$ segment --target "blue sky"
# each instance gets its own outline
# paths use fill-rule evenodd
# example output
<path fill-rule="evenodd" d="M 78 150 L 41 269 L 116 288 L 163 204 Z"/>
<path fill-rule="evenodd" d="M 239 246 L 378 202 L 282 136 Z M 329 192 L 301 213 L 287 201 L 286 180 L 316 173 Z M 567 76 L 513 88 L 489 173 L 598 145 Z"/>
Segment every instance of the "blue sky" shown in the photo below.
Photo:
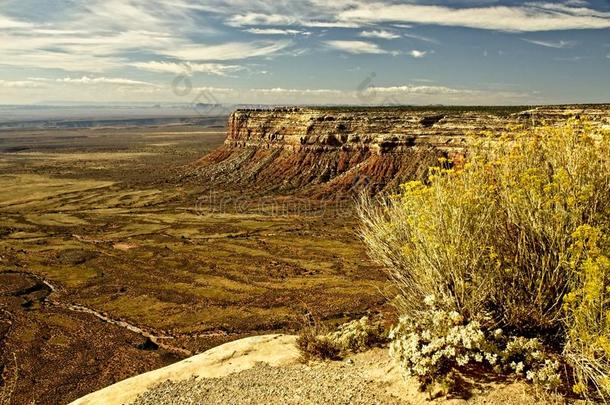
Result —
<path fill-rule="evenodd" d="M 610 2 L 606 0 L 521 1 L 507 0 L 405 1 L 383 0 L 303 0 L 297 1 L 225 0 L 0 0 L 0 104 L 24 104 L 54 101 L 75 102 L 202 102 L 305 104 L 526 104 L 592 102 L 610 102 Z"/>

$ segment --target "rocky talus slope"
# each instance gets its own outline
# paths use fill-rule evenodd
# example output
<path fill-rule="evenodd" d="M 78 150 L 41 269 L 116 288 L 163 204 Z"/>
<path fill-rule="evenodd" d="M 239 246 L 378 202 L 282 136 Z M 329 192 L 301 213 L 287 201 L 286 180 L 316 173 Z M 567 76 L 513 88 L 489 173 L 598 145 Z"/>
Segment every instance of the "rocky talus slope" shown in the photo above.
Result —
<path fill-rule="evenodd" d="M 558 125 L 570 117 L 585 118 L 595 125 L 610 127 L 610 106 L 583 106 L 538 107 L 533 109 L 505 108 L 311 108 L 278 108 L 267 110 L 238 110 L 230 116 L 227 138 L 223 146 L 200 160 L 191 171 L 192 175 L 208 183 L 228 185 L 246 185 L 264 192 L 273 192 L 323 198 L 346 195 L 366 187 L 372 192 L 390 189 L 407 180 L 425 177 L 428 166 L 438 163 L 438 157 L 458 158 L 463 155 L 466 137 L 487 132 L 500 133 L 513 126 Z"/>

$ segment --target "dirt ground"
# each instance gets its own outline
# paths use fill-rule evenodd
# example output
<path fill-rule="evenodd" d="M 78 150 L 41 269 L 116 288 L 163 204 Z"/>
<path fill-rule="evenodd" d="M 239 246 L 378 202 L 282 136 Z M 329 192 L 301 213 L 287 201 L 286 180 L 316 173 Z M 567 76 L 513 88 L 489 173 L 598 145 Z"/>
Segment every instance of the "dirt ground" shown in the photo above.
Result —
<path fill-rule="evenodd" d="M 13 403 L 65 403 L 132 375 L 155 369 L 222 343 L 251 335 L 299 330 L 307 312 L 334 324 L 384 306 L 387 285 L 381 270 L 372 264 L 356 234 L 357 221 L 348 205 L 252 195 L 245 191 L 212 187 L 184 177 L 185 167 L 224 142 L 224 129 L 189 126 L 164 126 L 160 127 L 0 132 L 0 357 L 3 368 L 2 395 Z"/>

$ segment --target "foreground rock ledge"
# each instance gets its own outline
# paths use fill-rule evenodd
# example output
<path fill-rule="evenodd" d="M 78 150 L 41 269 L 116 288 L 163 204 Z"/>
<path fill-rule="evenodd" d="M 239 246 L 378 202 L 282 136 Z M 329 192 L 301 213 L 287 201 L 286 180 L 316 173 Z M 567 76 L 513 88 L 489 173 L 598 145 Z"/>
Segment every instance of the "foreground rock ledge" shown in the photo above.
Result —
<path fill-rule="evenodd" d="M 273 404 L 327 403 L 340 404 L 362 403 L 397 404 L 430 404 L 427 394 L 419 392 L 414 381 L 404 381 L 393 361 L 388 357 L 387 349 L 377 349 L 351 356 L 344 362 L 326 362 L 303 365 L 299 363 L 299 354 L 295 346 L 296 336 L 284 335 L 267 335 L 247 338 L 228 343 L 164 368 L 133 377 L 79 399 L 71 404 L 103 404 L 108 405 L 133 403 L 140 395 L 139 403 L 153 404 L 196 403 L 218 404 L 223 403 L 246 404 L 264 403 Z M 521 404 L 544 403 L 529 394 L 529 388 L 525 383 L 485 382 L 474 387 L 471 398 L 436 399 L 433 403 L 450 404 Z"/>
<path fill-rule="evenodd" d="M 217 378 L 251 368 L 258 362 L 263 362 L 273 366 L 279 366 L 298 363 L 299 353 L 295 346 L 296 336 L 278 334 L 251 337 L 227 343 L 163 368 L 132 377 L 90 394 L 71 403 L 75 405 L 114 405 L 127 404 L 133 402 L 137 396 L 153 386 L 167 380 L 176 381 L 186 380 L 194 376 L 205 378 Z"/>

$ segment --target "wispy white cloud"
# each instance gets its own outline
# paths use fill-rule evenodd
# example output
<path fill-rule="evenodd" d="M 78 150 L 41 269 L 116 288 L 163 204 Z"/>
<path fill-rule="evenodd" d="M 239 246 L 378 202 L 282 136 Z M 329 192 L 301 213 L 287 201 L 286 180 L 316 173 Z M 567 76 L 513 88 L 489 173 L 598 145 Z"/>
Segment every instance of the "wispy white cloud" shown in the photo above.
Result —
<path fill-rule="evenodd" d="M 396 39 L 401 37 L 401 36 L 397 34 L 390 31 L 384 30 L 367 30 L 369 31 L 364 31 L 360 32 L 359 36 L 364 38 L 368 38 L 391 39 Z"/>
<path fill-rule="evenodd" d="M 107 56 L 99 56 L 83 54 L 77 54 L 55 51 L 41 50 L 26 50 L 23 52 L 5 52 L 0 59 L 0 66 L 17 67 L 21 69 L 34 69 L 57 70 L 76 72 L 102 72 L 121 67 L 125 61 L 123 57 Z M 2 47 L 0 44 L 0 52 Z"/>
<path fill-rule="evenodd" d="M 289 26 L 291 25 L 314 28 L 357 28 L 362 25 L 356 22 L 338 21 L 333 18 L 331 14 L 325 16 L 321 19 L 314 19 L 298 15 L 271 14 L 255 12 L 249 12 L 228 17 L 226 21 L 228 25 L 235 27 L 260 26 Z"/>
<path fill-rule="evenodd" d="M 275 25 L 273 26 L 293 25 L 298 23 L 298 19 L 294 17 L 286 15 L 258 13 L 252 12 L 250 13 L 233 15 L 227 19 L 227 23 L 232 26 L 240 27 L 247 26 L 256 26 L 260 25 L 264 26 Z"/>
<path fill-rule="evenodd" d="M 81 85 L 110 85 L 133 86 L 150 86 L 157 87 L 158 85 L 152 83 L 136 80 L 126 78 L 114 77 L 105 77 L 101 76 L 99 77 L 84 76 L 80 77 L 67 77 L 59 78 L 29 77 L 27 83 L 34 83 L 40 85 L 43 83 L 63 83 Z"/>
<path fill-rule="evenodd" d="M 266 28 L 251 28 L 244 31 L 254 34 L 261 35 L 299 35 L 297 34 L 305 35 L 309 35 L 312 33 L 305 31 L 290 29 Z"/>
<path fill-rule="evenodd" d="M 83 76 L 79 78 L 66 77 L 54 80 L 59 83 L 68 83 L 73 84 L 92 85 L 109 84 L 113 85 L 134 86 L 151 86 L 156 87 L 157 85 L 147 82 L 123 78 L 103 77 L 95 77 Z"/>
<path fill-rule="evenodd" d="M 36 69 L 55 69 L 78 72 L 102 72 L 121 67 L 122 63 L 128 60 L 130 52 L 144 50 L 150 52 L 174 46 L 183 41 L 180 37 L 158 30 L 168 22 L 152 15 L 150 10 L 155 8 L 135 7 L 136 2 L 110 0 L 106 2 L 92 0 L 85 3 L 76 3 L 65 9 L 61 15 L 48 16 L 44 24 L 25 23 L 13 24 L 8 28 L 0 31 L 0 65 Z"/>
<path fill-rule="evenodd" d="M 240 27 L 275 26 L 330 27 L 356 28 L 374 24 L 389 22 L 398 28 L 409 28 L 415 24 L 468 27 L 478 29 L 518 32 L 527 32 L 582 29 L 601 29 L 610 27 L 610 13 L 593 9 L 588 3 L 568 1 L 550 2 L 541 0 L 512 5 L 503 5 L 499 4 L 468 6 L 469 2 L 462 2 L 460 7 L 456 6 L 421 4 L 410 2 L 406 4 L 389 0 L 349 0 L 334 2 L 330 4 L 314 0 L 305 0 L 297 6 L 279 2 L 273 4 L 257 2 L 228 1 L 237 9 L 248 9 L 238 14 L 229 13 L 226 18 L 227 24 Z"/>
<path fill-rule="evenodd" d="M 36 81 L 32 80 L 22 80 L 14 81 L 0 80 L 0 87 L 5 88 L 18 88 L 16 89 L 23 88 L 21 89 L 28 88 L 37 88 L 42 87 L 44 86 L 40 83 Z"/>
<path fill-rule="evenodd" d="M 144 49 L 154 51 L 177 45 L 178 41 L 172 37 L 159 33 L 144 31 L 136 31 L 104 33 L 83 31 L 71 31 L 46 29 L 42 30 L 33 29 L 33 30 L 27 29 L 23 30 L 10 30 L 0 33 L 0 50 L 7 56 L 42 52 L 46 52 L 76 56 L 77 55 L 84 59 L 84 56 L 103 58 L 110 58 L 115 57 L 128 51 Z M 0 58 L 0 63 L 4 62 Z"/>
<path fill-rule="evenodd" d="M 571 48 L 579 44 L 575 41 L 566 41 L 562 40 L 556 41 L 547 41 L 527 39 L 523 39 L 524 41 L 537 45 L 545 47 L 560 49 L 563 48 Z"/>
<path fill-rule="evenodd" d="M 353 54 L 385 54 L 389 52 L 381 48 L 376 44 L 371 42 L 364 41 L 346 40 L 333 40 L 329 41 L 325 41 L 326 45 L 333 49 Z"/>
<path fill-rule="evenodd" d="M 587 57 L 581 56 L 571 56 L 569 57 L 554 57 L 553 60 L 563 62 L 576 62 L 582 60 L 587 59 Z"/>
<path fill-rule="evenodd" d="M 489 90 L 485 89 L 461 88 L 438 85 L 405 85 L 394 86 L 368 87 L 363 90 L 351 90 L 347 91 L 324 88 L 307 88 L 303 89 L 291 88 L 261 88 L 243 89 L 208 87 L 197 88 L 196 90 L 209 93 L 220 99 L 229 99 L 239 93 L 247 100 L 271 100 L 272 103 L 305 104 L 311 99 L 324 100 L 331 103 L 362 104 L 364 100 L 368 104 L 385 104 L 419 102 L 427 102 L 455 100 L 484 100 L 490 97 L 495 96 L 505 100 L 520 99 L 524 100 L 532 97 L 532 93 L 493 89 Z"/>
<path fill-rule="evenodd" d="M 138 62 L 130 63 L 130 65 L 139 69 L 144 70 L 161 73 L 169 73 L 177 75 L 184 74 L 189 76 L 195 73 L 201 73 L 219 76 L 228 76 L 233 73 L 244 70 L 244 67 L 236 65 L 229 65 L 214 63 L 192 63 L 188 62 L 184 63 L 180 63 L 160 61 L 152 61 L 148 62 Z"/>
<path fill-rule="evenodd" d="M 214 61 L 237 60 L 263 56 L 269 56 L 275 54 L 291 45 L 291 41 L 280 41 L 276 42 L 232 42 L 215 45 L 195 44 L 190 44 L 174 49 L 166 49 L 159 51 L 159 53 L 179 59 L 187 61 Z"/>
<path fill-rule="evenodd" d="M 315 20 L 307 21 L 303 21 L 299 22 L 305 27 L 314 28 L 360 28 L 362 24 L 347 22 L 342 22 L 336 21 L 332 20 L 326 21 Z"/>
<path fill-rule="evenodd" d="M 566 0 L 565 3 L 566 5 L 575 6 L 589 6 L 589 1 L 587 0 Z"/>
<path fill-rule="evenodd" d="M 337 96 L 341 96 L 345 94 L 343 91 L 334 89 L 298 89 L 276 88 L 270 88 L 266 89 L 253 89 L 247 90 L 254 93 L 262 94 L 277 95 L 314 95 Z"/>
<path fill-rule="evenodd" d="M 174 93 L 170 83 L 159 85 L 129 79 L 110 77 L 67 77 L 59 79 L 32 78 L 26 83 L 17 84 L 0 81 L 0 87 L 5 89 L 0 95 L 0 102 L 10 102 L 16 94 L 33 101 L 41 101 L 48 100 L 49 94 L 56 94 L 61 91 L 63 101 L 115 101 L 120 100 L 124 102 L 137 101 L 159 101 L 188 103 L 198 99 L 211 99 L 221 103 L 315 104 L 365 104 L 372 105 L 445 103 L 449 104 L 484 103 L 493 100 L 502 100 L 510 102 L 523 102 L 532 100 L 532 93 L 511 91 L 486 90 L 435 85 L 401 85 L 382 87 L 369 87 L 363 90 L 341 90 L 330 88 L 301 88 L 279 87 L 247 88 L 204 86 L 195 86 L 185 98 Z"/>
<path fill-rule="evenodd" d="M 420 86 L 406 85 L 400 86 L 378 87 L 372 87 L 366 90 L 366 91 L 378 93 L 401 94 L 422 94 L 426 95 L 453 94 L 466 94 L 470 95 L 483 93 L 481 90 L 465 89 L 460 89 L 443 86 L 434 86 L 422 85 Z"/>
<path fill-rule="evenodd" d="M 421 58 L 425 57 L 428 53 L 427 51 L 413 50 L 407 53 L 414 58 Z"/>
<path fill-rule="evenodd" d="M 274 43 L 257 41 L 250 43 L 236 41 L 224 43 L 213 40 L 208 43 L 202 43 L 201 36 L 215 33 L 213 29 L 208 28 L 188 6 L 195 4 L 189 0 L 91 0 L 87 2 L 76 3 L 59 14 L 48 16 L 44 24 L 19 21 L 0 15 L 0 66 L 39 69 L 57 69 L 71 72 L 94 73 L 107 72 L 142 60 L 138 55 L 136 62 L 132 59 L 135 53 L 149 55 L 151 64 L 167 56 L 185 61 L 213 61 L 246 59 L 256 57 L 268 57 L 288 46 L 287 42 Z M 234 69 L 208 65 L 199 67 L 211 74 L 222 75 Z M 217 0 L 208 0 L 212 3 Z"/>
<path fill-rule="evenodd" d="M 422 35 L 429 32 L 425 25 L 460 27 L 508 32 L 512 34 L 496 36 L 506 42 L 515 39 L 521 43 L 526 58 L 536 53 L 519 38 L 536 45 L 559 49 L 577 46 L 566 34 L 550 33 L 539 41 L 529 32 L 577 29 L 610 29 L 610 12 L 583 0 L 530 0 L 526 2 L 488 0 L 449 2 L 382 0 L 312 0 L 290 1 L 250 0 L 101 0 L 40 2 L 39 10 L 26 10 L 36 1 L 4 0 L 9 5 L 0 11 L 0 68 L 11 73 L 3 77 L 1 97 L 48 92 L 49 97 L 72 90 L 75 97 L 109 97 L 120 95 L 129 99 L 174 98 L 164 74 L 199 73 L 217 77 L 204 79 L 214 83 L 227 83 L 229 78 L 249 74 L 251 65 L 270 72 L 282 87 L 266 89 L 225 89 L 227 99 L 266 97 L 266 102 L 274 102 L 273 97 L 288 102 L 291 94 L 315 102 L 355 101 L 352 93 L 334 94 L 332 89 L 289 89 L 291 81 L 306 88 L 313 79 L 336 68 L 323 66 L 307 75 L 292 75 L 282 69 L 274 70 L 275 57 L 308 55 L 315 64 L 316 53 L 330 49 L 344 53 L 385 57 L 401 54 L 407 57 L 424 58 L 444 49 L 428 45 L 453 42 L 443 36 L 448 30 L 436 30 L 435 39 Z M 396 86 L 395 93 L 404 95 L 403 102 L 417 102 L 416 95 L 426 102 L 444 102 L 441 95 L 450 100 L 485 102 L 493 92 L 469 93 L 459 88 L 460 78 L 456 78 L 449 88 L 462 91 L 453 93 L 437 89 L 436 99 L 420 86 Z M 510 46 L 505 43 L 490 45 L 480 32 L 481 41 L 475 52 L 480 55 L 487 49 L 495 53 L 498 46 Z M 603 63 L 609 48 L 605 48 L 598 58 L 590 57 L 592 63 Z M 24 80 L 30 75 L 53 77 L 52 81 Z M 385 79 L 401 83 L 399 75 L 390 70 Z M 594 46 L 604 42 L 604 31 L 596 34 Z M 339 87 L 350 86 L 351 75 L 346 75 Z M 414 62 L 414 75 L 426 74 L 416 69 L 425 68 Z M 459 57 L 457 52 L 444 52 L 443 58 Z M 23 70 L 24 79 L 19 77 L 18 70 Z M 357 66 L 359 57 L 352 57 Z M 486 63 L 495 63 L 492 57 Z"/>
<path fill-rule="evenodd" d="M 431 79 L 421 78 L 416 78 L 412 79 L 413 82 L 422 83 L 431 83 L 435 82 L 435 81 Z"/>
<path fill-rule="evenodd" d="M 402 36 L 409 38 L 410 38 L 434 44 L 441 44 L 438 40 L 428 37 L 415 34 L 411 33 L 403 33 Z"/>
<path fill-rule="evenodd" d="M 0 14 L 0 29 L 21 28 L 28 28 L 32 26 L 32 24 L 25 22 L 20 21 L 4 16 Z"/>
<path fill-rule="evenodd" d="M 457 8 L 435 5 L 403 4 L 393 4 L 385 2 L 369 2 L 357 1 L 355 5 L 345 8 L 338 16 L 338 20 L 350 23 L 361 23 L 399 22 L 448 26 L 457 26 L 481 29 L 518 32 L 526 32 L 579 29 L 601 29 L 610 27 L 610 13 L 598 11 L 585 7 L 576 7 L 565 4 L 545 3 L 528 3 L 516 6 L 499 6 L 469 7 Z"/>

